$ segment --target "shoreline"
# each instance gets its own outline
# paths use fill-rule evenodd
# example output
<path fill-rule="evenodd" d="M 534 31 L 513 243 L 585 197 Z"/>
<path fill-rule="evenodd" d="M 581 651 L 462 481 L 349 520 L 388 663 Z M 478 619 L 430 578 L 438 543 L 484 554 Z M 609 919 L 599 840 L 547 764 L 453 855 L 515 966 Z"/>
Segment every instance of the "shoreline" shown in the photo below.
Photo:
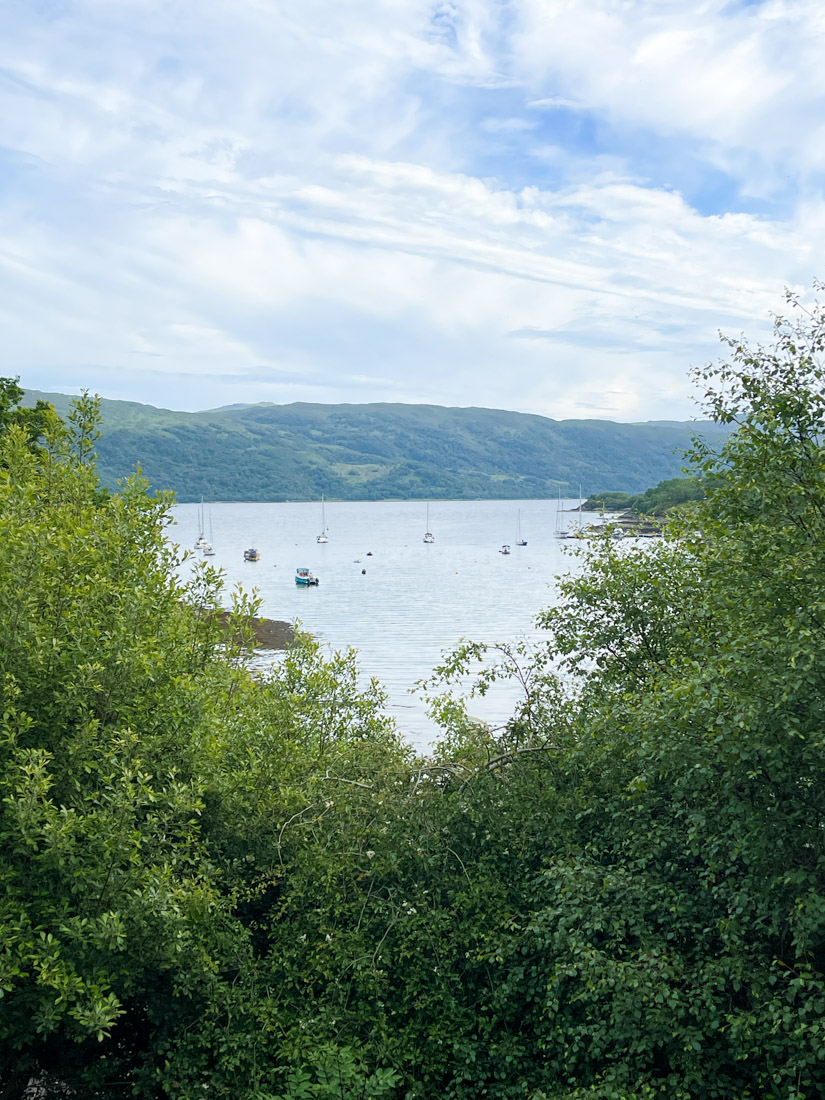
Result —
<path fill-rule="evenodd" d="M 260 617 L 251 617 L 249 621 L 253 630 L 256 649 L 275 650 L 284 650 L 289 648 L 295 640 L 295 629 L 292 623 Z M 222 625 L 226 626 L 230 617 L 230 613 L 226 611 L 221 611 L 217 613 Z"/>

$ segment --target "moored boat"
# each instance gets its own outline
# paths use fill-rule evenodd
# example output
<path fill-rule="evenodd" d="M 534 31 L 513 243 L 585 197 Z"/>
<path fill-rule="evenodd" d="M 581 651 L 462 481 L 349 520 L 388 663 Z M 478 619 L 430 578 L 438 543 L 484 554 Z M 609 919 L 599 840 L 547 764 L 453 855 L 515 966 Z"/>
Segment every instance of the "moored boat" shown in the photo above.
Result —
<path fill-rule="evenodd" d="M 560 490 L 559 488 L 557 505 L 555 538 L 566 538 L 570 537 L 570 532 L 566 529 L 563 513 Z"/>
<path fill-rule="evenodd" d="M 243 553 L 244 561 L 256 561 L 260 560 L 260 554 L 258 550 L 254 548 L 246 549 Z"/>
<path fill-rule="evenodd" d="M 214 556 L 215 554 L 212 527 L 211 509 L 210 507 L 209 516 L 209 523 L 210 533 L 208 542 L 203 546 L 202 551 L 204 556 Z"/>
<path fill-rule="evenodd" d="M 520 518 L 520 508 L 517 514 L 517 533 L 516 546 L 522 547 L 527 545 L 527 539 L 522 537 L 521 531 Z"/>
<path fill-rule="evenodd" d="M 510 544 L 504 544 L 499 551 L 500 554 L 508 555 L 511 553 Z"/>
<path fill-rule="evenodd" d="M 317 586 L 319 583 L 319 578 L 315 577 L 309 569 L 305 567 L 300 567 L 296 569 L 295 584 L 301 586 Z"/>
<path fill-rule="evenodd" d="M 422 540 L 426 544 L 432 544 L 435 542 L 435 538 L 433 534 L 429 529 L 429 503 L 428 501 L 426 511 L 426 530 Z"/>
<path fill-rule="evenodd" d="M 324 497 L 322 494 L 321 504 L 322 518 L 321 530 L 316 538 L 316 542 L 320 544 L 328 543 L 327 526 L 325 520 Z"/>
<path fill-rule="evenodd" d="M 204 523 L 204 517 L 203 496 L 198 509 L 199 533 L 194 544 L 194 549 L 204 549 L 208 544 L 205 534 Z"/>

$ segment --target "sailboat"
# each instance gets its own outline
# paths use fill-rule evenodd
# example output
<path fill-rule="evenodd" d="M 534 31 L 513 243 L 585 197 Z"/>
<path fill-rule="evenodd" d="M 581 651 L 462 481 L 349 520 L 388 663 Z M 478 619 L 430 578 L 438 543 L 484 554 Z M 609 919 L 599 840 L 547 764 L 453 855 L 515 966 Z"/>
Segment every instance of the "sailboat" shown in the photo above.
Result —
<path fill-rule="evenodd" d="M 559 488 L 558 495 L 555 537 L 560 538 L 566 538 L 570 537 L 570 533 L 564 526 L 564 522 L 560 490 Z"/>
<path fill-rule="evenodd" d="M 207 544 L 204 529 L 204 521 L 203 498 L 202 496 L 198 511 L 199 527 L 199 533 L 194 544 L 195 549 L 203 549 Z"/>
<path fill-rule="evenodd" d="M 324 544 L 328 542 L 327 529 L 325 521 L 324 498 L 322 493 L 321 507 L 322 513 L 322 520 L 321 531 L 316 538 L 316 542 L 320 544 Z"/>
<path fill-rule="evenodd" d="M 521 533 L 520 520 L 520 508 L 517 514 L 517 531 L 516 546 L 527 546 L 527 541 L 524 537 L 523 539 Z"/>
<path fill-rule="evenodd" d="M 215 556 L 215 551 L 213 547 L 213 537 L 211 513 L 211 507 L 209 513 L 209 529 L 210 531 L 209 540 L 203 548 L 203 552 L 204 556 Z"/>
<path fill-rule="evenodd" d="M 435 540 L 434 536 L 429 529 L 429 502 L 427 502 L 426 511 L 426 530 L 422 541 L 427 544 L 432 544 Z"/>

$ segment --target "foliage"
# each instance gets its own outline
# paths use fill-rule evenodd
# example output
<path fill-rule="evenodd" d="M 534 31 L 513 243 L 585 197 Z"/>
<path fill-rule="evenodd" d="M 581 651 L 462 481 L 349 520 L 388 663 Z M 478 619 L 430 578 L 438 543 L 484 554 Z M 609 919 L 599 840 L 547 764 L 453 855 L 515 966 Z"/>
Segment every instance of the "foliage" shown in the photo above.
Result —
<path fill-rule="evenodd" d="M 608 492 L 591 495 L 583 505 L 584 510 L 624 511 L 630 509 L 638 515 L 662 517 L 680 507 L 704 499 L 705 489 L 700 481 L 692 477 L 667 479 L 637 495 L 617 492 Z"/>
<path fill-rule="evenodd" d="M 633 511 L 640 515 L 663 516 L 676 509 L 703 499 L 705 495 L 705 488 L 696 478 L 674 478 L 659 482 L 656 486 L 648 489 L 634 498 L 631 506 Z"/>
<path fill-rule="evenodd" d="M 415 759 L 382 716 L 380 688 L 360 683 L 352 653 L 328 658 L 305 636 L 268 677 L 251 677 L 239 638 L 256 602 L 242 597 L 229 637 L 210 612 L 220 581 L 206 569 L 188 587 L 174 580 L 179 559 L 162 536 L 166 505 L 130 481 L 112 499 L 99 498 L 89 454 L 92 408 L 77 410 L 74 434 L 48 438 L 37 456 L 16 427 L 4 433 L 0 488 L 0 654 L 5 679 L 0 867 L 3 940 L 0 1087 L 17 1098 L 29 1076 L 79 1097 L 239 1097 L 243 1100 L 413 1099 L 490 1100 L 812 1100 L 825 1092 L 825 608 L 821 580 L 825 567 L 825 309 L 778 323 L 770 349 L 732 342 L 730 362 L 700 373 L 712 415 L 733 427 L 715 452 L 698 440 L 692 461 L 707 495 L 653 544 L 577 542 L 587 568 L 562 582 L 558 601 L 540 617 L 546 641 L 540 646 L 464 644 L 436 669 L 433 706 L 446 731 L 432 758 Z M 450 695 L 475 667 L 481 693 L 503 675 L 522 683 L 524 702 L 499 730 L 472 721 L 470 705 Z"/>
<path fill-rule="evenodd" d="M 232 1097 L 263 1096 L 258 1084 L 267 1076 L 273 1095 L 327 1097 L 335 1080 L 356 1096 L 365 1081 L 376 1097 L 385 1093 L 393 1076 L 366 1066 L 340 1044 L 307 1057 L 272 1040 L 259 1071 L 243 1060 L 258 1053 L 246 1034 L 232 1047 L 224 1037 L 226 1012 L 260 1023 L 268 1008 L 254 999 L 259 985 L 249 927 L 243 920 L 253 862 L 263 819 L 267 837 L 322 788 L 347 775 L 349 746 L 357 747 L 358 766 L 384 767 L 383 758 L 404 758 L 379 711 L 380 693 L 359 691 L 351 655 L 326 663 L 313 643 L 304 639 L 268 683 L 247 674 L 241 640 L 255 601 L 236 600 L 237 625 L 226 632 L 211 610 L 220 594 L 220 577 L 205 567 L 187 584 L 175 580 L 181 559 L 165 536 L 170 499 L 147 496 L 145 483 L 133 477 L 112 497 L 99 494 L 93 463 L 96 403 L 87 397 L 76 404 L 67 427 L 54 423 L 35 453 L 23 428 L 12 424 L 0 439 L 0 674 L 4 690 L 0 738 L 0 1095 L 19 1097 L 32 1076 L 40 1087 L 87 1097 L 121 1094 L 124 1084 L 141 1095 L 219 1095 L 222 1076 Z M 269 845 L 265 874 L 282 865 Z"/>
<path fill-rule="evenodd" d="M 610 512 L 628 509 L 635 499 L 633 494 L 620 491 L 605 491 L 592 494 L 583 502 L 582 509 L 586 511 L 606 511 Z"/>
<path fill-rule="evenodd" d="M 508 1036 L 528 1036 L 520 1065 L 504 1083 L 483 1079 L 489 1094 L 506 1096 L 537 1088 L 546 1096 L 814 1097 L 822 1094 L 825 1076 L 820 1047 L 825 988 L 825 900 L 823 896 L 823 646 L 821 581 L 825 540 L 822 343 L 825 314 L 819 306 L 799 323 L 778 322 L 773 349 L 732 344 L 732 363 L 703 373 L 713 413 L 738 425 L 718 455 L 697 446 L 696 474 L 708 480 L 708 499 L 663 542 L 639 550 L 597 540 L 583 577 L 566 581 L 560 602 L 542 616 L 553 673 L 544 689 L 551 695 L 564 683 L 569 704 L 549 727 L 543 719 L 497 777 L 499 812 L 514 822 L 530 806 L 520 850 L 525 874 L 508 875 L 500 857 L 495 879 L 520 885 L 520 904 L 496 922 L 495 1012 L 483 1013 L 509 1023 Z M 490 779 L 490 766 L 482 757 L 463 790 Z M 483 873 L 462 846 L 453 845 L 466 866 Z"/>
<path fill-rule="evenodd" d="M 0 435 L 13 425 L 22 430 L 29 447 L 33 448 L 50 427 L 53 431 L 59 422 L 55 415 L 54 407 L 48 402 L 38 398 L 32 407 L 21 407 L 26 392 L 19 386 L 19 378 L 0 377 Z"/>

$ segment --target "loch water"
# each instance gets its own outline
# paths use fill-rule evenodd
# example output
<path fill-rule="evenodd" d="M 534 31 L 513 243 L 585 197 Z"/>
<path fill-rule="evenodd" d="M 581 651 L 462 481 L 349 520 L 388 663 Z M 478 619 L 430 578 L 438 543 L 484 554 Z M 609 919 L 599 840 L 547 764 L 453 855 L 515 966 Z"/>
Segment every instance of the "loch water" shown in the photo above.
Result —
<path fill-rule="evenodd" d="M 299 623 L 326 647 L 337 650 L 355 647 L 362 676 L 378 678 L 389 694 L 388 709 L 404 735 L 422 751 L 439 735 L 415 686 L 462 640 L 491 643 L 541 639 L 534 620 L 538 612 L 554 602 L 558 575 L 577 571 L 580 563 L 571 550 L 580 542 L 556 538 L 558 502 L 551 499 L 521 501 L 442 501 L 424 502 L 326 502 L 323 509 L 329 542 L 317 544 L 322 522 L 321 503 L 205 503 L 206 536 L 211 522 L 215 555 L 207 560 L 224 572 L 227 588 L 256 589 L 261 599 L 261 616 Z M 519 697 L 515 685 L 500 684 L 486 696 L 473 698 L 468 706 L 471 714 L 495 726 L 505 722 Z M 199 504 L 177 504 L 169 537 L 198 559 L 201 553 L 192 549 L 199 530 Z M 320 581 L 318 587 L 296 587 L 295 568 L 308 566 Z M 564 526 L 578 528 L 577 500 L 562 500 Z M 257 547 L 260 561 L 244 562 L 243 550 Z M 428 517 L 435 543 L 423 543 Z M 516 546 L 518 520 L 526 546 Z M 586 512 L 581 521 L 588 526 L 599 518 Z M 508 543 L 510 555 L 499 552 Z"/>

